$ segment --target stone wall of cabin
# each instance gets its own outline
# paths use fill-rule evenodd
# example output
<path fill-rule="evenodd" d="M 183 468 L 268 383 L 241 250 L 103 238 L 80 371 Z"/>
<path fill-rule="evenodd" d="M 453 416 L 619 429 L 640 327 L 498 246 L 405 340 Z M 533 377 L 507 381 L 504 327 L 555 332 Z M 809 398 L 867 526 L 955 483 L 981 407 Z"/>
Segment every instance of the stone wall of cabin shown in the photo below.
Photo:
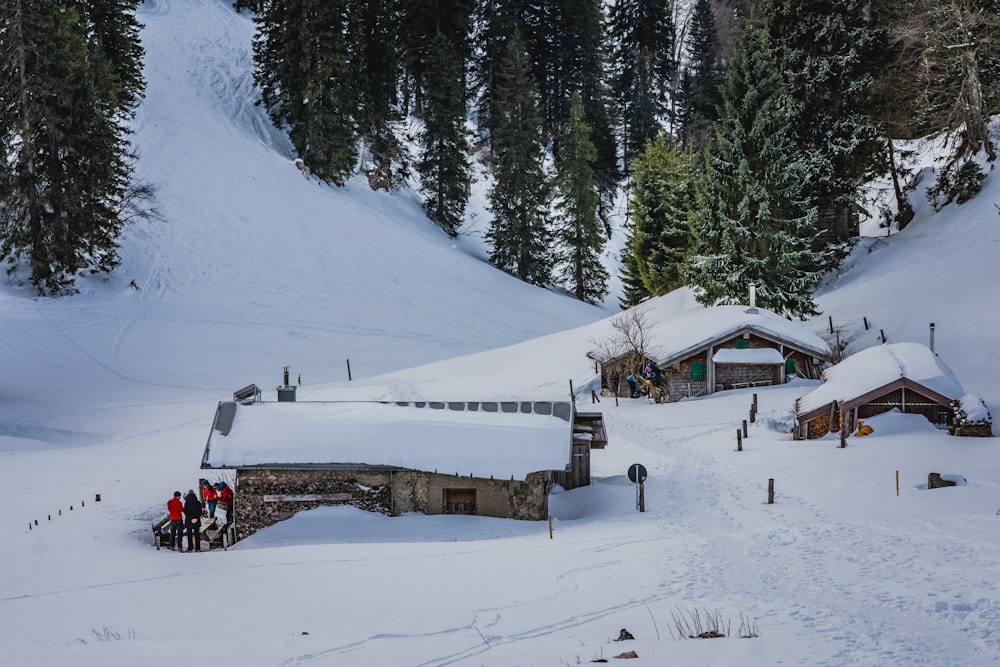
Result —
<path fill-rule="evenodd" d="M 325 470 L 282 470 L 242 469 L 237 471 L 236 488 L 234 492 L 237 539 L 243 539 L 265 527 L 291 516 L 296 512 L 324 505 L 349 504 L 364 510 L 387 514 L 392 514 L 392 506 L 390 473 L 385 471 L 372 472 Z M 316 494 L 345 496 L 342 500 L 272 502 L 265 503 L 264 495 L 299 495 Z"/>
<path fill-rule="evenodd" d="M 525 480 L 497 480 L 405 470 L 385 471 L 333 470 L 239 469 L 237 473 L 236 489 L 234 493 L 237 540 L 241 540 L 300 511 L 322 506 L 349 504 L 363 510 L 394 516 L 410 512 L 418 512 L 432 515 L 447 513 L 446 500 L 449 490 L 466 490 L 474 492 L 475 508 L 471 513 L 484 516 L 530 520 L 543 520 L 547 518 L 547 499 L 549 476 L 547 472 L 530 473 Z M 337 498 L 317 500 L 287 500 L 276 502 L 265 502 L 265 496 L 299 496 L 316 494 Z"/>

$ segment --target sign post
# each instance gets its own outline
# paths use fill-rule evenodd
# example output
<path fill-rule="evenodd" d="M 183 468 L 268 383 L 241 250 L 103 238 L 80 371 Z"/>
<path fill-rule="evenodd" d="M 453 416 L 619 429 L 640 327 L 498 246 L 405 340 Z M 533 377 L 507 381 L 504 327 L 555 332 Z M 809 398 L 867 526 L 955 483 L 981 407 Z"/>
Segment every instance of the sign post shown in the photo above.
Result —
<path fill-rule="evenodd" d="M 644 482 L 647 477 L 647 470 L 642 464 L 636 463 L 630 466 L 628 470 L 628 477 L 636 486 L 636 507 L 641 512 L 645 512 L 644 503 Z"/>

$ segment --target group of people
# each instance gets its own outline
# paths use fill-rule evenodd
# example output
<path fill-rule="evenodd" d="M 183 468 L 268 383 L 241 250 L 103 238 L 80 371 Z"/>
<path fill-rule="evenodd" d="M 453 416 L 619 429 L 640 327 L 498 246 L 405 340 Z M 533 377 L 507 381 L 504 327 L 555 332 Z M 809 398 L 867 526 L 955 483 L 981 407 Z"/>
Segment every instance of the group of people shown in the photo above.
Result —
<path fill-rule="evenodd" d="M 649 394 L 649 386 L 659 386 L 662 373 L 658 367 L 651 361 L 647 361 L 641 374 L 641 379 L 631 374 L 628 375 L 626 379 L 630 387 L 632 398 L 638 398 L 641 396 Z"/>
<path fill-rule="evenodd" d="M 223 525 L 231 520 L 233 503 L 233 491 L 223 480 L 214 484 L 205 479 L 200 479 L 200 500 L 194 489 L 190 489 L 182 496 L 181 491 L 175 491 L 172 498 L 166 504 L 169 521 L 169 549 L 184 552 L 183 543 L 185 532 L 187 536 L 187 552 L 201 552 L 201 527 L 203 518 L 215 518 L 217 511 L 221 510 L 225 516 Z"/>

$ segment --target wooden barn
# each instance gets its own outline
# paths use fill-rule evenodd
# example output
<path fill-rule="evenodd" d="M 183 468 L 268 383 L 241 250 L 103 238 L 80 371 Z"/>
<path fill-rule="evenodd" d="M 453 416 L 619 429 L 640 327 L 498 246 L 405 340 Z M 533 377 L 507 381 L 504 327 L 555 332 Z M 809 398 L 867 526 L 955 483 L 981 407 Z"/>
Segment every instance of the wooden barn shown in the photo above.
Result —
<path fill-rule="evenodd" d="M 432 514 L 467 514 L 533 520 L 548 518 L 547 495 L 555 483 L 567 489 L 590 484 L 590 449 L 605 447 L 607 440 L 601 413 L 579 413 L 571 402 L 348 402 L 262 401 L 250 399 L 219 402 L 202 461 L 202 469 L 235 469 L 235 507 L 236 539 L 241 539 L 296 512 L 322 505 L 348 504 L 393 516 L 409 512 Z"/>
<path fill-rule="evenodd" d="M 660 374 L 658 383 L 664 399 L 672 401 L 731 389 L 780 384 L 795 376 L 811 379 L 820 378 L 822 364 L 830 359 L 830 348 L 823 339 L 805 328 L 769 310 L 737 305 L 690 309 L 665 321 L 652 323 L 645 335 L 644 358 L 656 365 Z M 599 362 L 603 391 L 610 395 L 628 396 L 631 391 L 626 379 L 642 361 L 637 362 L 633 351 L 623 351 L 619 354 L 596 350 L 588 355 Z"/>
<path fill-rule="evenodd" d="M 821 437 L 829 433 L 852 433 L 858 421 L 895 409 L 908 414 L 921 414 L 938 427 L 952 430 L 956 422 L 956 409 L 966 394 L 950 369 L 926 346 L 916 343 L 903 342 L 875 346 L 852 355 L 823 373 L 823 384 L 795 401 L 795 439 L 809 439 Z"/>

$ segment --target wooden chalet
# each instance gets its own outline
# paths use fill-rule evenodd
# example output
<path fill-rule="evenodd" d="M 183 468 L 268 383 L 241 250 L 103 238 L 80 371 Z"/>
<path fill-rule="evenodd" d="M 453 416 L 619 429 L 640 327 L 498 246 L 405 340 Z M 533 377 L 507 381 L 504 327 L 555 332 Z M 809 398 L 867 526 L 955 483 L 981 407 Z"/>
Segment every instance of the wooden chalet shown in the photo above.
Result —
<path fill-rule="evenodd" d="M 241 539 L 298 511 L 322 505 L 348 504 L 393 516 L 409 512 L 432 514 L 467 514 L 541 521 L 548 517 L 547 496 L 554 484 L 569 489 L 590 484 L 590 451 L 608 444 L 602 414 L 577 412 L 572 402 L 351 402 L 261 401 L 252 399 L 219 402 L 202 461 L 202 469 L 236 469 L 235 504 L 236 539 Z"/>
<path fill-rule="evenodd" d="M 965 393 L 950 369 L 926 346 L 916 343 L 903 342 L 875 346 L 852 355 L 823 373 L 823 385 L 796 400 L 794 437 L 798 439 L 820 438 L 829 433 L 849 433 L 854 431 L 857 421 L 895 409 L 908 414 L 921 414 L 938 427 L 951 429 L 955 423 L 955 410 Z"/>
<path fill-rule="evenodd" d="M 830 348 L 823 339 L 796 323 L 765 309 L 736 305 L 725 305 L 686 311 L 666 321 L 655 323 L 647 333 L 646 360 L 654 362 L 661 373 L 659 386 L 666 400 L 675 401 L 685 397 L 700 396 L 731 389 L 780 384 L 793 377 L 819 379 L 822 364 L 830 359 Z M 628 396 L 631 390 L 625 378 L 638 366 L 634 353 L 611 355 L 595 351 L 588 355 L 600 363 L 602 390 L 611 395 Z"/>

